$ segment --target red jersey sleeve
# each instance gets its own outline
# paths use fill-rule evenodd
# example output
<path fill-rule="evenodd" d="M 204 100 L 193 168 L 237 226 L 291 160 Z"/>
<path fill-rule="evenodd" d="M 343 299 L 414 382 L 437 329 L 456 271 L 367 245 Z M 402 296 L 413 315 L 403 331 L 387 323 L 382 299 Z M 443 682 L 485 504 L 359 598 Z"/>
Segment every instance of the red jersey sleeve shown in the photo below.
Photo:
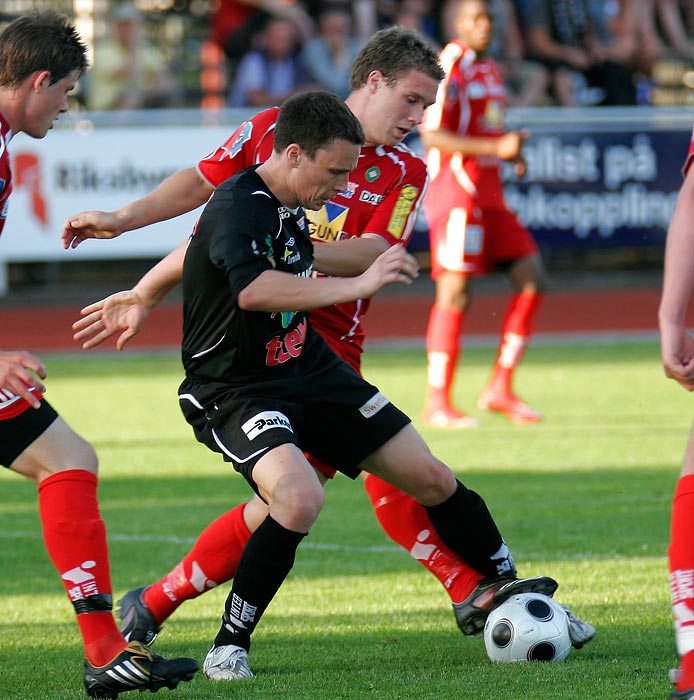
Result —
<path fill-rule="evenodd" d="M 417 156 L 403 150 L 401 161 L 405 166 L 405 170 L 397 183 L 386 192 L 378 206 L 373 207 L 370 217 L 363 225 L 361 235 L 372 234 L 380 236 L 391 246 L 398 243 L 406 245 L 411 237 L 429 182 L 428 172 L 424 162 Z"/>
<path fill-rule="evenodd" d="M 267 160 L 271 154 L 274 143 L 274 129 L 279 111 L 278 106 L 263 111 L 241 124 L 225 142 L 214 151 L 199 162 L 197 168 L 202 177 L 214 188 L 218 187 L 221 183 L 243 169 Z"/>

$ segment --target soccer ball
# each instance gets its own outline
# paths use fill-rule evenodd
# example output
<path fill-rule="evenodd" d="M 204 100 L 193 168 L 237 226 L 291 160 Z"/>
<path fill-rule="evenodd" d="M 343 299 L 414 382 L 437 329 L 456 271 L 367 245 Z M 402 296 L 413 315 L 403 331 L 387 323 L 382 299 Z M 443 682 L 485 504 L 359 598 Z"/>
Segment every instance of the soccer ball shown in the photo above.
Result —
<path fill-rule="evenodd" d="M 525 593 L 513 596 L 491 612 L 487 619 L 484 630 L 484 638 L 487 654 L 492 661 L 502 663 L 530 661 L 563 661 L 571 652 L 571 644 L 567 614 L 561 606 L 548 596 L 537 593 Z"/>

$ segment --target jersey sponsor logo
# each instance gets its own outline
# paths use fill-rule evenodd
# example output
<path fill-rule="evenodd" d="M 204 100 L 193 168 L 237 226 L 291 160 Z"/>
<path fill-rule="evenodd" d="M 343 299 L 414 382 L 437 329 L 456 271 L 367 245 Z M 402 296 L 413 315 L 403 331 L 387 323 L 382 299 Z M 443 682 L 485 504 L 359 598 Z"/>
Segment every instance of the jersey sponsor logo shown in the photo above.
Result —
<path fill-rule="evenodd" d="M 380 392 L 378 392 L 373 396 L 364 404 L 359 408 L 359 412 L 367 419 L 379 412 L 383 407 L 390 403 L 387 397 L 386 397 Z"/>
<path fill-rule="evenodd" d="M 287 207 L 283 206 L 282 206 L 278 208 L 278 214 L 281 220 L 288 218 L 291 216 L 291 212 Z"/>
<path fill-rule="evenodd" d="M 266 345 L 266 366 L 273 366 L 282 364 L 294 358 L 299 357 L 303 349 L 306 336 L 307 324 L 306 319 L 303 319 L 296 328 L 283 335 L 275 335 Z M 284 312 L 282 315 L 287 314 L 296 312 Z"/>
<path fill-rule="evenodd" d="M 359 200 L 373 205 L 379 205 L 383 200 L 385 196 L 375 193 L 371 192 L 367 190 L 363 190 L 359 196 Z"/>
<path fill-rule="evenodd" d="M 230 155 L 232 159 L 234 157 L 242 150 L 243 144 L 250 140 L 253 130 L 253 122 L 248 121 L 241 126 L 238 134 L 234 140 L 230 148 Z"/>
<path fill-rule="evenodd" d="M 482 81 L 474 81 L 469 84 L 467 90 L 468 97 L 471 99 L 482 99 L 487 96 L 488 92 L 487 85 Z"/>
<path fill-rule="evenodd" d="M 498 101 L 493 100 L 488 102 L 485 112 L 484 119 L 485 122 L 488 127 L 497 128 L 502 128 L 504 123 L 504 109 L 503 104 Z"/>
<path fill-rule="evenodd" d="M 327 202 L 325 206 L 318 211 L 305 211 L 309 222 L 309 231 L 311 238 L 326 241 L 333 241 L 338 240 L 343 237 L 343 231 L 349 210 L 347 207 L 331 202 Z"/>
<path fill-rule="evenodd" d="M 373 182 L 380 177 L 380 169 L 376 166 L 372 166 L 366 171 L 365 175 L 365 179 L 369 182 Z"/>
<path fill-rule="evenodd" d="M 277 429 L 283 429 L 288 430 L 293 433 L 293 431 L 290 420 L 282 413 L 277 411 L 264 411 L 257 414 L 250 419 L 243 423 L 241 427 L 249 440 L 252 440 L 268 430 Z"/>
<path fill-rule="evenodd" d="M 339 193 L 340 196 L 346 199 L 351 199 L 356 192 L 358 188 L 358 184 L 354 182 L 348 181 L 347 189 Z"/>
<path fill-rule="evenodd" d="M 291 250 L 288 246 L 293 243 L 293 238 L 287 242 L 283 256 L 283 260 L 284 264 L 289 265 L 298 262 L 301 258 L 301 254 L 297 251 Z"/>
<path fill-rule="evenodd" d="M 18 153 L 14 160 L 14 185 L 17 189 L 22 188 L 28 190 L 32 212 L 37 220 L 42 224 L 44 228 L 48 227 L 48 211 L 47 200 L 43 193 L 40 160 L 34 153 Z"/>
<path fill-rule="evenodd" d="M 402 235 L 409 215 L 413 207 L 419 193 L 419 189 L 411 185 L 405 185 L 402 189 L 395 204 L 391 218 L 387 227 L 387 232 L 399 239 Z"/>
<path fill-rule="evenodd" d="M 484 234 L 484 230 L 482 226 L 476 225 L 468 225 L 465 230 L 464 247 L 464 252 L 469 255 L 477 255 L 481 254 L 483 248 Z"/>

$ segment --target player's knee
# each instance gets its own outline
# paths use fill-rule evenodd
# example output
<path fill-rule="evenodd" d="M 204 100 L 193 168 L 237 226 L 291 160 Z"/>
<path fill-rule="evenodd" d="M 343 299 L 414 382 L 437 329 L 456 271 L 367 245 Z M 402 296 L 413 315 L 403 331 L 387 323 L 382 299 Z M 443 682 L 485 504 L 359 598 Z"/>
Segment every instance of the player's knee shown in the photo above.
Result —
<path fill-rule="evenodd" d="M 286 527 L 297 531 L 306 532 L 317 518 L 325 502 L 325 493 L 318 479 L 305 481 L 299 480 L 287 480 L 283 483 L 278 483 L 272 495 L 272 499 L 270 511 L 274 518 Z"/>
<path fill-rule="evenodd" d="M 75 435 L 61 470 L 74 469 L 79 469 L 87 471 L 94 474 L 98 473 L 98 458 L 94 448 L 91 444 L 79 436 Z"/>
<path fill-rule="evenodd" d="M 423 466 L 419 475 L 416 487 L 417 493 L 413 495 L 421 504 L 427 506 L 436 505 L 446 500 L 455 492 L 457 485 L 455 476 L 451 470 L 443 463 L 434 458 Z"/>

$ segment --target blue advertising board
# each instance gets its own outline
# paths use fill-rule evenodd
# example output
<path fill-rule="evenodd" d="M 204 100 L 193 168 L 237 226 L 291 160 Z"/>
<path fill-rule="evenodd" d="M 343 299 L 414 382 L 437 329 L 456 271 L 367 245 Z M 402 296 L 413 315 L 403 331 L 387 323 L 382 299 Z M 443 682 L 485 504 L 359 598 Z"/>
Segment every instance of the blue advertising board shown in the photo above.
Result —
<path fill-rule="evenodd" d="M 506 163 L 503 169 L 507 202 L 543 247 L 643 246 L 663 243 L 682 178 L 681 169 L 689 146 L 690 132 L 679 129 L 656 131 L 626 129 L 618 132 L 564 132 L 532 134 L 522 150 L 527 164 L 526 176 L 520 179 Z"/>

